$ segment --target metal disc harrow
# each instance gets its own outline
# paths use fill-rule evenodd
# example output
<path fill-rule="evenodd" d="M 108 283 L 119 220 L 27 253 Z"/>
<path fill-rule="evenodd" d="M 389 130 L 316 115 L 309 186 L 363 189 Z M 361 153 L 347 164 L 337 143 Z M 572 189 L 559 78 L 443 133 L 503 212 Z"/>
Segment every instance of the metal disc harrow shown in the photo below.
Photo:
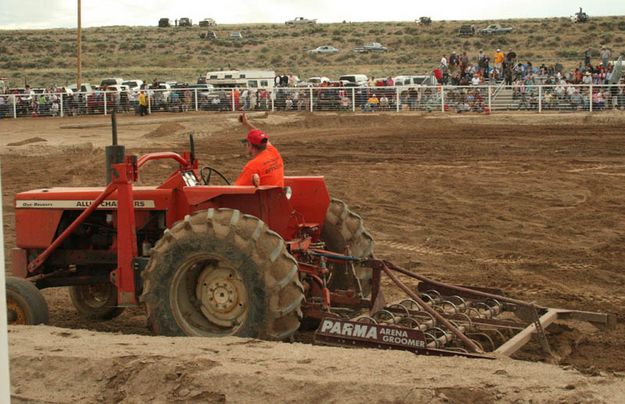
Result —
<path fill-rule="evenodd" d="M 453 355 L 488 358 L 494 358 L 498 355 L 510 356 L 529 342 L 533 335 L 537 336 L 546 355 L 552 356 L 545 330 L 554 321 L 572 319 L 587 321 L 599 326 L 614 326 L 614 315 L 581 311 L 546 308 L 504 296 L 498 289 L 464 287 L 437 282 L 397 266 L 387 261 L 369 260 L 368 265 L 380 274 L 384 273 L 401 289 L 408 295 L 405 299 L 389 304 L 379 304 L 381 293 L 375 289 L 372 307 L 381 307 L 351 318 L 347 318 L 329 313 L 321 322 L 315 334 L 315 341 L 325 344 L 411 350 L 420 354 Z M 396 276 L 397 272 L 419 281 L 417 290 L 411 289 Z"/>

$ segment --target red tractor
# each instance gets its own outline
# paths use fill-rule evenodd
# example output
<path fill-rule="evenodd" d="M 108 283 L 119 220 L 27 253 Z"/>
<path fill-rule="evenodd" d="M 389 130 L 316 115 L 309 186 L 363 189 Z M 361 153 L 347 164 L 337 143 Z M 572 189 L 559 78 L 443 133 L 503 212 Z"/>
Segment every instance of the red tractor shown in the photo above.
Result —
<path fill-rule="evenodd" d="M 373 257 L 373 239 L 363 226 L 363 220 L 341 201 L 330 198 L 323 177 L 286 177 L 286 187 L 210 185 L 211 177 L 224 175 L 209 167 L 201 167 L 195 157 L 191 138 L 191 151 L 181 155 L 172 152 L 152 153 L 138 157 L 125 155 L 123 146 L 116 146 L 114 130 L 114 145 L 107 147 L 107 186 L 103 188 L 48 188 L 19 193 L 15 198 L 17 248 L 12 253 L 12 276 L 7 282 L 9 319 L 13 323 L 31 324 L 47 322 L 47 307 L 38 289 L 67 286 L 77 311 L 94 319 L 109 319 L 119 315 L 126 306 L 145 305 L 150 329 L 158 335 L 222 336 L 229 335 L 278 340 L 290 338 L 300 327 L 318 327 L 314 340 L 323 343 L 410 350 L 417 353 L 495 357 L 492 351 L 512 355 L 536 333 L 549 351 L 544 329 L 556 319 L 577 318 L 608 326 L 614 321 L 611 315 L 545 308 L 503 296 L 500 291 L 442 284 Z M 141 169 L 151 160 L 172 159 L 180 166 L 158 186 L 132 187 Z M 380 278 L 385 273 L 408 297 L 387 306 L 380 292 Z M 416 279 L 417 288 L 409 287 L 397 277 L 397 273 Z"/>
<path fill-rule="evenodd" d="M 324 303 L 322 290 L 332 290 L 348 299 L 357 300 L 370 294 L 371 270 L 361 272 L 358 278 L 362 286 L 359 298 L 354 291 L 342 293 L 339 289 L 350 289 L 352 280 L 342 272 L 329 281 L 318 266 L 324 257 L 309 250 L 312 246 L 342 253 L 348 250 L 357 257 L 370 258 L 374 241 L 362 226 L 362 219 L 339 200 L 331 200 L 322 177 L 286 177 L 286 188 L 220 185 L 209 185 L 211 177 L 224 176 L 209 167 L 200 167 L 192 152 L 181 154 L 165 152 L 125 158 L 121 164 L 111 164 L 112 180 L 107 188 L 55 188 L 34 190 L 16 194 L 16 247 L 11 255 L 13 275 L 30 280 L 38 289 L 69 285 L 71 299 L 79 312 L 94 319 L 109 319 L 121 314 L 125 306 L 145 303 L 150 327 L 158 335 L 233 335 L 272 339 L 286 339 L 299 328 L 303 308 L 309 317 L 320 318 Z M 159 186 L 133 188 L 132 183 L 147 162 L 172 158 L 180 167 Z M 19 311 L 21 318 L 43 319 L 46 314 L 36 312 L 45 306 L 37 303 L 35 312 Z"/>

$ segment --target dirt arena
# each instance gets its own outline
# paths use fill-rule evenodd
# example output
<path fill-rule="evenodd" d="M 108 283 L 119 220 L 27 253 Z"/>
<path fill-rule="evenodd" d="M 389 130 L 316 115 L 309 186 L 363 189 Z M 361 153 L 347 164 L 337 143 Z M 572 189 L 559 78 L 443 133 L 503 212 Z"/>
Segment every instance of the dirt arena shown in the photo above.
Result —
<path fill-rule="evenodd" d="M 100 323 L 83 321 L 73 309 L 65 290 L 44 290 L 51 314 L 49 327 L 10 327 L 11 378 L 14 402 L 172 402 L 265 402 L 269 401 L 386 402 L 625 402 L 625 113 L 597 114 L 515 115 L 368 114 L 250 114 L 252 122 L 266 131 L 285 159 L 287 175 L 324 175 L 332 195 L 344 200 L 363 217 L 376 242 L 376 255 L 435 279 L 462 284 L 502 288 L 510 296 L 547 306 L 617 313 L 618 324 L 615 330 L 602 331 L 578 322 L 549 330 L 554 349 L 565 357 L 558 366 L 523 360 L 478 360 L 420 357 L 404 352 L 341 349 L 230 338 L 214 339 L 149 337 L 142 310 L 129 309 L 117 319 Z M 41 187 L 104 185 L 104 146 L 111 141 L 108 117 L 77 118 L 0 120 L 5 256 L 14 245 L 13 195 L 17 192 Z M 234 179 L 247 158 L 239 140 L 244 135 L 234 114 L 221 115 L 194 113 L 183 115 L 119 116 L 119 140 L 133 153 L 163 150 L 185 151 L 187 134 L 194 131 L 200 160 Z M 172 167 L 164 163 L 150 163 L 140 181 L 155 184 Z M 532 347 L 520 357 L 533 358 Z"/>

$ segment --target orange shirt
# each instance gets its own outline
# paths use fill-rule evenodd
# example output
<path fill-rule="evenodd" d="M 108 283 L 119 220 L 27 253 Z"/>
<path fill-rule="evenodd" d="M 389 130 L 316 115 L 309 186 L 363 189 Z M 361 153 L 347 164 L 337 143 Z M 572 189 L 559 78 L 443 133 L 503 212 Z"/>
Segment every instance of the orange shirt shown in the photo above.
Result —
<path fill-rule="evenodd" d="M 268 143 L 266 149 L 258 154 L 245 165 L 242 172 L 233 185 L 253 185 L 252 178 L 253 174 L 258 174 L 260 178 L 260 185 L 274 185 L 284 187 L 284 167 L 283 160 L 277 149 Z"/>
<path fill-rule="evenodd" d="M 496 52 L 495 55 L 495 62 L 496 64 L 503 63 L 504 57 L 504 56 L 503 52 Z"/>

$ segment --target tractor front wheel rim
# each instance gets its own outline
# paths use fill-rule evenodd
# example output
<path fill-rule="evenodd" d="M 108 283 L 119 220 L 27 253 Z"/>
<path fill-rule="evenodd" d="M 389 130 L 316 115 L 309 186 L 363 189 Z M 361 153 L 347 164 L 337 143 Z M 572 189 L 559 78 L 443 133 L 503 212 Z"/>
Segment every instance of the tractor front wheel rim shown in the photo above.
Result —
<path fill-rule="evenodd" d="M 7 319 L 9 324 L 27 325 L 26 313 L 22 307 L 14 300 L 10 298 L 7 298 Z"/>

